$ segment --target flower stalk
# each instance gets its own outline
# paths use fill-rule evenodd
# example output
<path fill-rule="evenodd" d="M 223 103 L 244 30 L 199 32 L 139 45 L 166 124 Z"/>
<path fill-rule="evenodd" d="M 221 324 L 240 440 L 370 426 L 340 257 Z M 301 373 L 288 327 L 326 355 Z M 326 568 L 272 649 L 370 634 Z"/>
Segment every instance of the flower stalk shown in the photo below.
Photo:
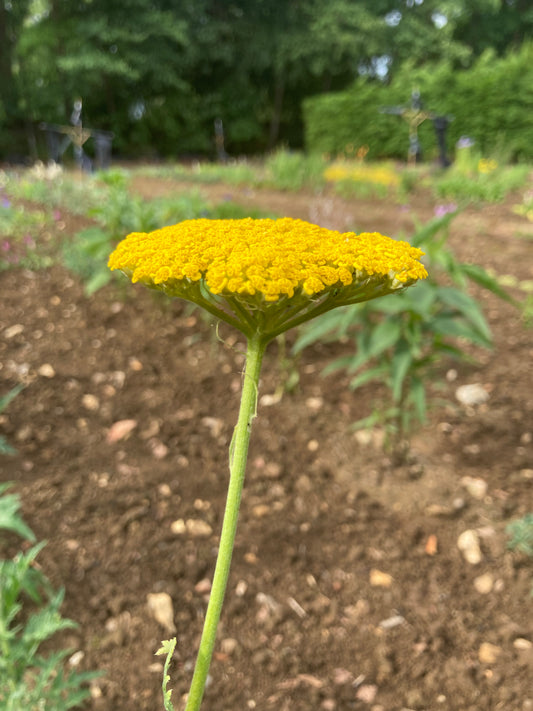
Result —
<path fill-rule="evenodd" d="M 230 475 L 224 516 L 214 576 L 196 663 L 185 711 L 199 711 L 202 700 L 216 640 L 216 635 L 229 575 L 246 467 L 247 457 L 253 420 L 256 415 L 259 379 L 262 360 L 266 345 L 265 341 L 256 335 L 248 340 L 239 415 L 230 447 L 229 465 Z"/>

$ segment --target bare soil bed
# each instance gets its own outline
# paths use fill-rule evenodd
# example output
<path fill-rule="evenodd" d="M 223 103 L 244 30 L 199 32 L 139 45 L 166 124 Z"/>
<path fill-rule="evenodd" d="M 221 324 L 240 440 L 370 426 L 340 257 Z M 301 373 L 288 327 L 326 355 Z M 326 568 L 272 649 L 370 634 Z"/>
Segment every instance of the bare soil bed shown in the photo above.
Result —
<path fill-rule="evenodd" d="M 414 436 L 410 463 L 396 468 L 379 445 L 379 433 L 355 437 L 350 424 L 371 411 L 376 388 L 351 391 L 342 373 L 323 378 L 320 370 L 349 346 L 340 344 L 310 346 L 295 364 L 301 378 L 295 391 L 274 397 L 284 376 L 275 342 L 267 350 L 230 582 L 204 707 L 206 711 L 333 711 L 364 710 L 531 711 L 533 707 L 532 559 L 507 547 L 506 524 L 533 509 L 533 438 L 532 337 L 518 310 L 495 297 L 483 295 L 483 305 L 494 335 L 495 350 L 482 354 L 477 365 L 442 365 L 445 404 L 432 411 L 430 421 Z M 86 707 L 98 711 L 154 711 L 162 708 L 160 641 L 176 634 L 178 642 L 171 673 L 175 708 L 188 689 L 212 578 L 227 483 L 227 452 L 239 404 L 244 343 L 224 325 L 220 330 L 221 344 L 212 325 L 179 301 L 168 302 L 141 288 L 109 286 L 87 299 L 78 280 L 60 267 L 34 272 L 13 269 L 0 273 L 0 394 L 22 381 L 29 385 L 3 413 L 0 430 L 19 452 L 0 460 L 0 481 L 14 481 L 22 499 L 24 518 L 39 538 L 48 540 L 38 562 L 56 586 L 66 587 L 63 612 L 80 626 L 55 641 L 84 653 L 79 668 L 104 670 Z M 377 230 L 394 236 L 413 229 L 412 213 L 422 221 L 432 215 L 435 201 L 421 193 L 410 208 L 368 200 L 343 201 L 330 195 L 290 194 L 212 186 L 205 193 L 342 229 Z M 517 197 L 501 205 L 470 208 L 454 221 L 450 241 L 458 257 L 524 280 L 533 279 L 530 224 L 510 210 Z M 480 383 L 490 396 L 484 405 L 464 408 L 453 396 L 458 385 Z M 167 592 L 174 604 L 167 630 L 149 612 L 148 595 Z M 481 543 L 481 563 L 467 563 L 456 541 L 465 530 L 475 531 Z M 148 198 L 184 186 L 167 180 L 137 179 L 133 188 Z M 65 215 L 65 235 L 73 232 L 74 218 Z M 20 541 L 10 538 L 7 553 L 15 553 Z M 131 420 L 129 434 L 115 423 Z M 457 372 L 453 382 L 444 377 L 452 366 Z"/>

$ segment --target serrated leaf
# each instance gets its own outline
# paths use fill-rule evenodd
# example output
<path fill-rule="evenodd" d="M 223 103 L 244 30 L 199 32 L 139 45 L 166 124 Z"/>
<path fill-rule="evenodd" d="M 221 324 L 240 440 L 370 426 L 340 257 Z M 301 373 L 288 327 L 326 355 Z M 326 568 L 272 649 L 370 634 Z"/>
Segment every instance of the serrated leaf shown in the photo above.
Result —
<path fill-rule="evenodd" d="M 175 711 L 171 701 L 172 690 L 167 689 L 170 678 L 168 671 L 177 641 L 176 637 L 171 639 L 163 641 L 160 648 L 156 651 L 155 655 L 166 655 L 166 659 L 164 664 L 162 688 L 163 694 L 164 706 L 166 711 Z"/>
<path fill-rule="evenodd" d="M 8 488 L 9 484 L 0 487 L 0 529 L 11 530 L 27 540 L 32 541 L 36 540 L 34 535 L 30 528 L 26 525 L 18 513 L 20 506 L 20 500 L 18 494 L 12 494 L 2 495 L 4 491 Z"/>

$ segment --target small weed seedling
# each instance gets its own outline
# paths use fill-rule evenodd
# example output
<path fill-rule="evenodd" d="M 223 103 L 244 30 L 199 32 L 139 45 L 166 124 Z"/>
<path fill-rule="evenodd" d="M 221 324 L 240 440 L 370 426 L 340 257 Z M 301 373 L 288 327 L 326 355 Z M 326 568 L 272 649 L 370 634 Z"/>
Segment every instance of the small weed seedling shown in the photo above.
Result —
<path fill-rule="evenodd" d="M 59 611 L 63 600 L 64 590 L 54 591 L 46 577 L 34 567 L 35 559 L 45 544 L 41 542 L 34 545 L 24 553 L 20 552 L 12 559 L 0 559 L 0 710 L 5 711 L 64 711 L 79 706 L 90 694 L 85 684 L 100 674 L 93 672 L 64 672 L 64 659 L 70 652 L 65 649 L 44 656 L 39 653 L 40 646 L 58 632 L 76 626 L 73 621 L 63 618 Z M 35 543 L 35 536 L 19 515 L 20 503 L 17 495 L 5 493 L 10 484 L 1 484 L 0 489 L 0 535 L 3 529 L 14 532 L 29 542 Z"/>

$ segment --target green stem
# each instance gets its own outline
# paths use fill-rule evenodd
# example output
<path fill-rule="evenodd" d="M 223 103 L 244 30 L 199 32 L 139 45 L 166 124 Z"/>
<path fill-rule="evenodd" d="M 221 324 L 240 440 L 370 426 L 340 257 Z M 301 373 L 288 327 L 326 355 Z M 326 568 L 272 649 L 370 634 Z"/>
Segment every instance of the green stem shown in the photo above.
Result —
<path fill-rule="evenodd" d="M 245 370 L 239 414 L 232 441 L 230 452 L 230 479 L 215 571 L 195 668 L 186 706 L 184 711 L 199 711 L 216 640 L 216 634 L 229 575 L 245 472 L 252 422 L 256 414 L 258 386 L 261 364 L 267 341 L 257 334 L 248 339 Z"/>

